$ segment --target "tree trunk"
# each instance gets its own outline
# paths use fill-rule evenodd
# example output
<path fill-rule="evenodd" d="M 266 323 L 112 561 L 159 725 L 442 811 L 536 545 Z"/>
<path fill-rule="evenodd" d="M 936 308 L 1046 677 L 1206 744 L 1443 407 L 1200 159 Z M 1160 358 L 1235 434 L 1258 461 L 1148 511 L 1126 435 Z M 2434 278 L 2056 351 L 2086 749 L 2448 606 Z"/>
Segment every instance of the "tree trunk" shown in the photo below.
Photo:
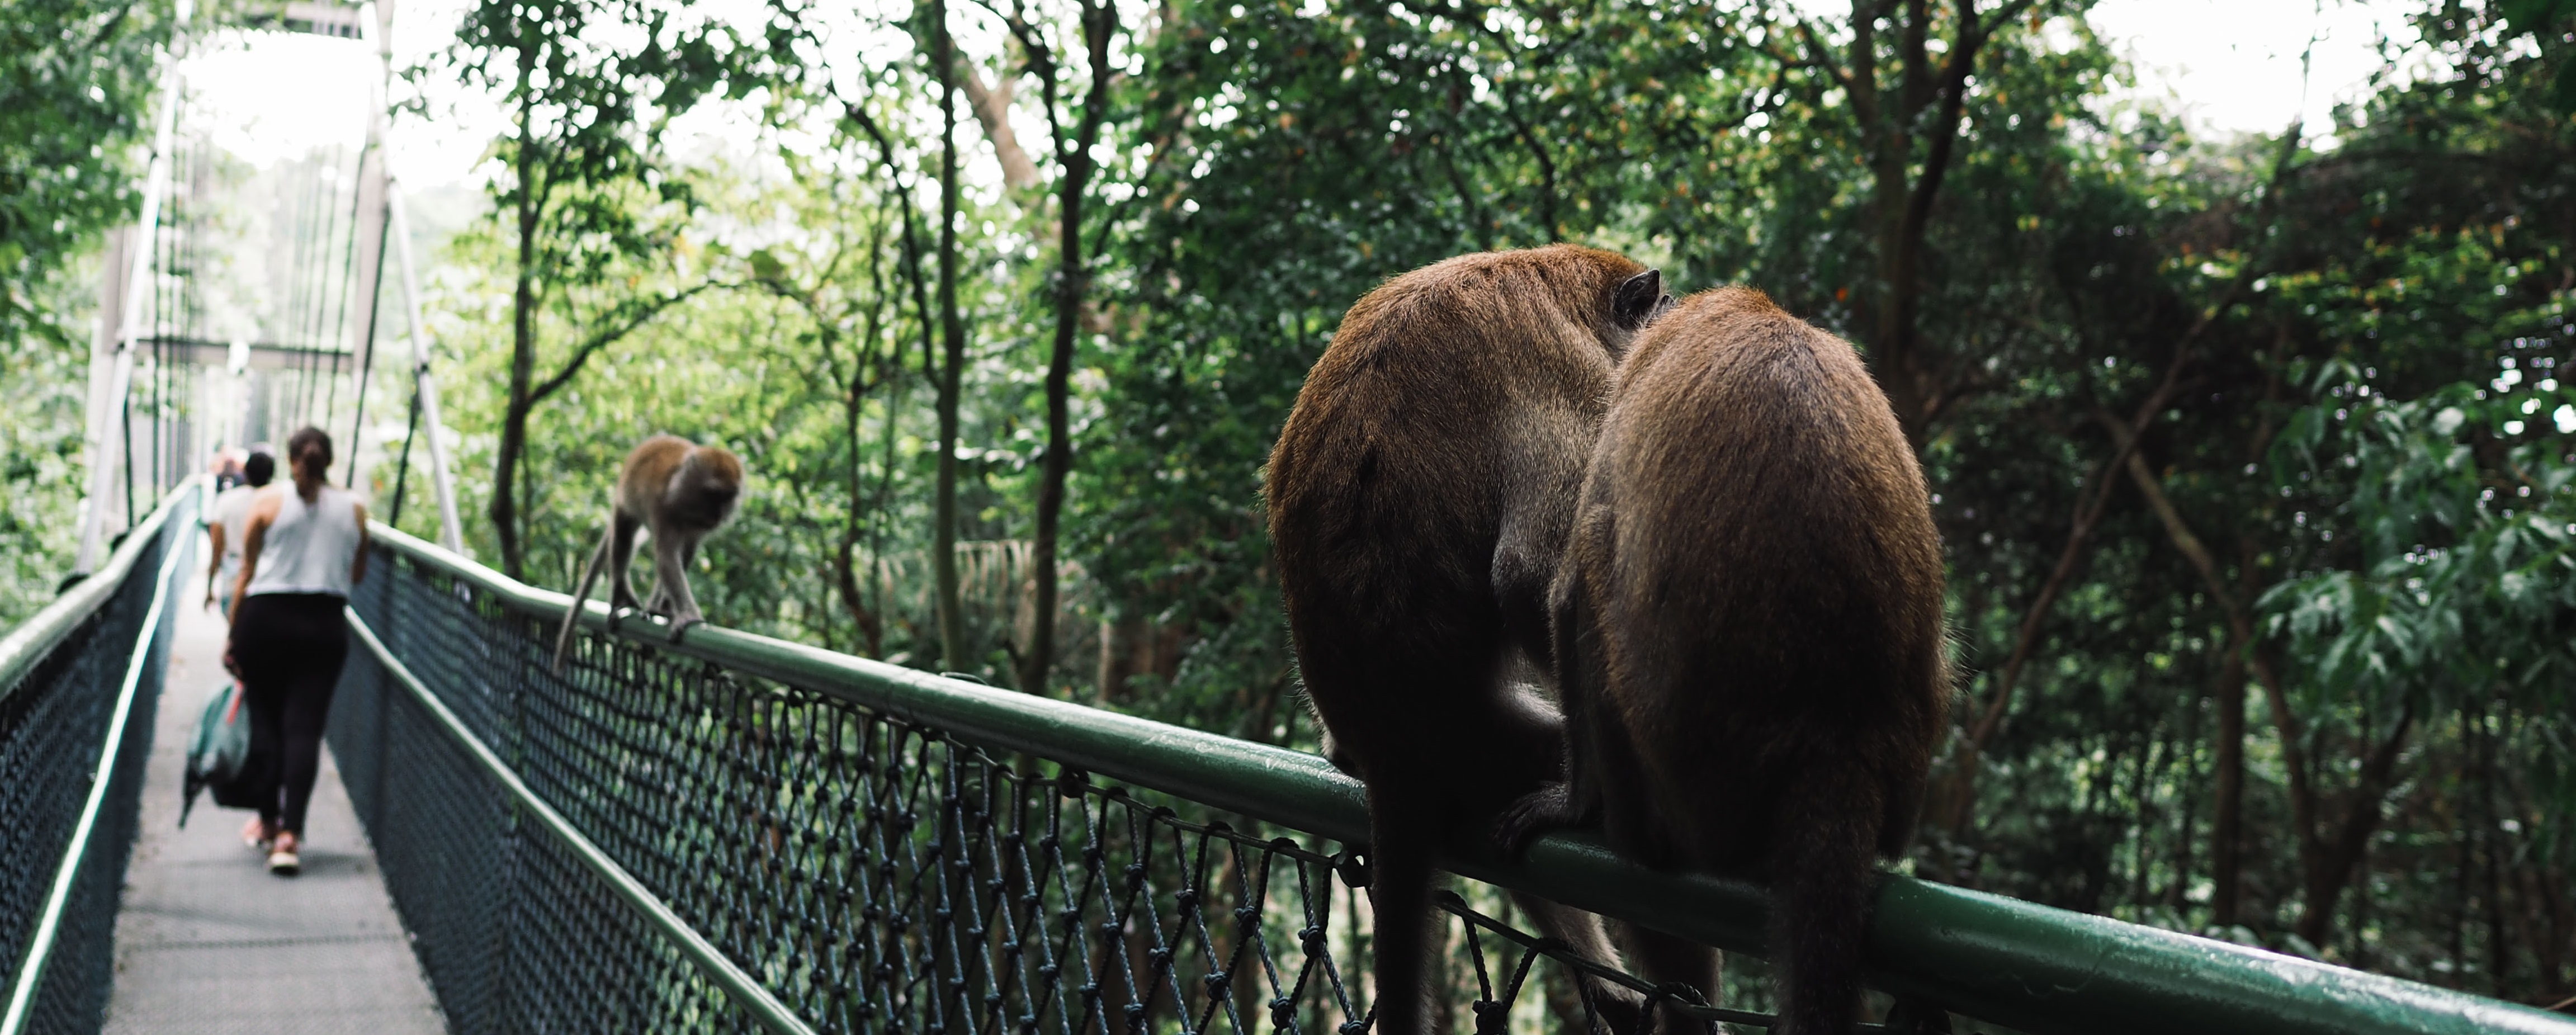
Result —
<path fill-rule="evenodd" d="M 2196 857 L 2200 799 L 2195 792 L 2200 788 L 2204 771 L 2199 748 L 2202 715 L 2196 709 L 2186 712 L 2180 736 L 2182 771 L 2177 783 L 2180 789 L 2180 815 L 2175 835 L 2170 878 L 2165 889 L 2156 900 L 2179 913 L 2187 907 L 2187 896 L 2192 883 Z"/>
<path fill-rule="evenodd" d="M 1959 3 L 1955 35 L 1938 63 L 1928 49 L 1932 16 L 1929 3 L 1854 0 L 1849 21 L 1853 36 L 1839 61 L 1804 23 L 1799 27 L 1813 62 L 1828 71 L 1844 89 L 1872 178 L 1871 199 L 1875 289 L 1861 292 L 1862 317 L 1872 325 L 1869 364 L 1911 445 L 1919 450 L 1928 438 L 1930 424 L 1951 394 L 1939 384 L 1940 366 L 1921 355 L 1917 322 L 1922 287 L 1922 253 L 1931 212 L 1956 146 L 1970 73 L 1987 36 L 1972 0 Z M 1959 752 L 1957 764 L 1930 790 L 1926 810 L 1928 822 L 1963 832 L 1970 823 L 1980 751 L 1998 723 L 2041 620 L 2083 555 L 2083 537 L 2091 530 L 2080 525 L 2026 621 L 2014 655 L 1997 679 L 1997 691 Z M 1895 34 L 1891 64 L 1881 69 L 1880 20 Z M 2015 2 L 1994 15 L 1994 24 L 2007 23 L 2026 2 Z M 1914 145 L 1919 138 L 1926 144 L 1918 173 Z"/>
<path fill-rule="evenodd" d="M 1108 45 L 1115 27 L 1113 6 L 1084 4 L 1082 17 L 1090 82 L 1078 133 L 1073 140 L 1055 140 L 1060 169 L 1058 225 L 1059 247 L 1056 324 L 1045 382 L 1048 440 L 1042 464 L 1033 555 L 1032 625 L 1019 682 L 1022 690 L 1044 694 L 1054 658 L 1059 592 L 1058 563 L 1060 524 L 1073 450 L 1069 429 L 1069 379 L 1087 291 L 1087 273 L 1081 250 L 1084 204 L 1093 167 L 1090 152 L 1105 118 L 1110 80 Z M 1054 102 L 1054 77 L 1050 67 L 1046 100 L 1052 110 Z"/>
<path fill-rule="evenodd" d="M 1180 629 L 1132 614 L 1114 621 L 1104 620 L 1100 629 L 1096 684 L 1102 702 L 1117 702 L 1125 699 L 1132 679 L 1139 676 L 1153 677 L 1167 686 L 1175 678 L 1185 641 Z"/>
<path fill-rule="evenodd" d="M 2238 924 L 2241 895 L 2241 865 L 2245 688 L 2246 673 L 2243 652 L 2251 647 L 2230 633 L 2214 702 L 2218 720 L 2215 749 L 2214 811 L 2211 844 L 2212 879 L 2211 924 L 2222 928 Z"/>
<path fill-rule="evenodd" d="M 934 545 L 932 555 L 943 667 L 964 670 L 970 663 L 965 651 L 956 550 L 958 523 L 957 487 L 960 389 L 965 350 L 965 330 L 957 301 L 957 225 L 960 207 L 956 129 L 955 43 L 948 27 L 946 0 L 934 0 L 930 8 L 937 50 L 933 62 L 939 77 L 942 105 L 941 188 L 938 291 L 944 355 L 939 374 L 936 405 L 939 428 L 939 451 L 936 462 Z"/>
<path fill-rule="evenodd" d="M 2411 731 L 2415 717 L 2413 703 L 2408 703 L 2389 738 L 2375 746 L 2364 759 L 2342 819 L 2329 833 L 2312 767 L 2301 744 L 2304 735 L 2279 678 L 2279 667 L 2258 649 L 2253 666 L 2268 698 L 2289 779 L 2289 791 L 2306 896 L 2295 931 L 2312 945 L 2322 946 L 2332 933 L 2336 906 L 2368 841 L 2385 815 L 2382 804 L 2394 764 Z"/>
<path fill-rule="evenodd" d="M 1948 393 L 1940 385 L 1942 370 L 1921 353 L 1918 324 L 1922 289 L 1922 255 L 1930 215 L 1956 146 L 1969 74 L 1987 36 L 1972 1 L 1958 4 L 1955 36 L 1937 64 L 1927 47 L 1932 16 L 1927 3 L 1853 3 L 1847 68 L 1828 65 L 1845 86 L 1871 169 L 1876 292 L 1863 292 L 1872 315 L 1871 365 L 1910 443 L 1920 449 Z M 1884 17 L 1896 34 L 1896 65 L 1883 76 L 1879 60 L 1879 21 Z M 1807 45 L 1826 64 L 1822 44 L 1810 34 Z M 1996 24 L 2010 19 L 2019 3 L 1995 15 Z M 1918 172 L 1914 145 L 1919 137 L 1925 145 Z"/>
<path fill-rule="evenodd" d="M 847 508 L 835 558 L 836 587 L 844 607 L 853 619 L 862 646 L 869 657 L 882 656 L 882 619 L 867 603 L 857 570 L 856 553 L 861 534 L 858 519 L 863 489 L 860 434 L 861 414 L 865 397 L 865 355 L 854 356 L 853 369 L 844 396 L 844 437 L 849 452 L 846 470 Z M 818 320 L 821 336 L 827 343 L 837 336 L 826 321 Z M 884 519 L 881 510 L 870 521 L 871 530 Z M 869 340 L 874 345 L 873 323 Z"/>
<path fill-rule="evenodd" d="M 2219 771 L 2215 789 L 2216 826 L 2213 830 L 2213 874 L 2212 923 L 2223 927 L 2238 924 L 2242 903 L 2242 830 L 2247 653 L 2252 647 L 2253 627 L 2241 602 L 2257 598 L 2259 549 L 2249 534 L 2239 534 L 2237 593 L 2220 599 L 2229 619 L 2229 652 L 2224 661 L 2215 705 L 2220 720 L 2215 749 Z M 2262 449 L 2272 433 L 2267 419 L 2258 429 L 2255 449 Z"/>
<path fill-rule="evenodd" d="M 1045 381 L 1047 441 L 1041 467 L 1032 562 L 1032 618 L 1029 639 L 1021 655 L 1020 689 L 1044 695 L 1054 656 L 1058 593 L 1058 555 L 1060 522 L 1070 465 L 1069 416 L 1069 378 L 1080 314 L 1084 272 L 1080 252 L 1082 197 L 1089 164 L 1085 158 L 1065 155 L 1060 185 L 1059 242 L 1060 256 L 1056 324 Z"/>
<path fill-rule="evenodd" d="M 2499 772 L 2511 794 L 2512 813 L 2533 839 L 2531 864 L 2518 868 L 2518 892 L 2531 906 L 2524 911 L 2533 915 L 2536 924 L 2545 923 L 2546 929 L 2525 937 L 2533 946 L 2540 971 L 2536 983 L 2540 1003 L 2560 1002 L 2566 989 L 2564 967 L 2572 935 L 2576 935 L 2576 902 L 2571 902 L 2566 868 L 2557 860 L 2564 857 L 2553 849 L 2564 844 L 2563 835 L 2546 822 L 2545 814 L 2535 805 L 2528 784 L 2519 772 L 2510 769 Z"/>
<path fill-rule="evenodd" d="M 907 382 L 902 375 L 901 347 L 891 345 L 887 369 L 891 384 L 880 437 L 881 466 L 875 500 L 877 519 L 871 522 L 869 535 L 870 583 L 875 592 L 874 612 L 881 618 L 875 638 L 869 645 L 872 657 L 884 658 L 883 619 L 888 610 L 882 582 L 876 573 L 885 556 L 886 531 L 892 517 L 894 473 L 897 463 L 899 417 L 905 403 Z"/>
<path fill-rule="evenodd" d="M 513 344 L 507 400 L 488 512 L 493 522 L 504 572 L 516 580 L 524 577 L 524 546 L 520 538 L 516 490 L 518 466 L 526 445 L 535 358 L 536 302 L 534 263 L 538 213 L 535 177 L 535 147 L 532 136 L 534 45 L 522 43 L 519 54 L 516 165 L 516 198 L 517 265 L 513 301 Z"/>
<path fill-rule="evenodd" d="M 2477 717 L 2478 843 L 2481 847 L 2484 887 L 2481 892 L 2486 920 L 2489 994 L 2500 998 L 2509 997 L 2508 982 L 2512 959 L 2503 906 L 2503 881 L 2499 856 L 2500 817 L 2496 804 L 2496 761 L 2500 747 L 2502 719 L 2491 725 L 2486 709 L 2482 707 Z"/>
<path fill-rule="evenodd" d="M 916 223 L 917 204 L 911 191 L 899 174 L 898 154 L 891 139 L 860 105 L 845 104 L 843 113 L 876 143 L 889 183 L 897 194 L 901 219 L 904 276 L 911 298 L 920 347 L 923 378 L 937 388 L 946 383 L 938 377 L 935 349 L 934 317 L 920 234 Z M 903 350 L 899 345 L 890 347 L 887 370 L 893 384 L 881 441 L 883 460 L 877 506 L 882 517 L 892 507 L 898 419 L 904 405 L 908 382 L 903 376 Z M 885 519 L 871 524 L 871 565 L 883 562 Z M 947 558 L 953 578 L 953 533 L 947 550 L 939 553 Z M 882 616 L 889 613 L 880 591 L 876 612 Z M 916 656 L 924 650 L 916 634 L 914 649 Z M 881 653 L 881 643 L 871 649 Z M 953 442 L 946 451 L 953 455 Z"/>

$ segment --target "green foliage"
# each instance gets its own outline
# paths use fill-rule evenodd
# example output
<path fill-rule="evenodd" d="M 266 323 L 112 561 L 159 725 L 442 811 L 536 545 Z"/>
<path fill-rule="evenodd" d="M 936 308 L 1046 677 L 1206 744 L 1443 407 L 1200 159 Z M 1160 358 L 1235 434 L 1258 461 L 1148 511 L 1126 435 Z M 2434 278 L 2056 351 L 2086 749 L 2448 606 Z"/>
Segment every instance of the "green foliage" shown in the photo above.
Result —
<path fill-rule="evenodd" d="M 170 44 L 172 11 L 165 5 L 62 0 L 15 0 L 0 10 L 0 386 L 0 496 L 0 624 L 4 628 L 43 605 L 69 569 L 80 502 L 84 395 L 99 243 L 106 228 L 133 218 L 140 145 L 148 144 L 163 48 Z"/>
<path fill-rule="evenodd" d="M 2309 663 L 2319 690 L 2336 697 L 2367 695 L 2392 701 L 2410 692 L 2431 695 L 2435 706 L 2456 708 L 2460 694 L 2523 690 L 2543 695 L 2530 703 L 2555 713 L 2572 673 L 2565 617 L 2575 612 L 2576 495 L 2568 492 L 2576 471 L 2561 452 L 2564 443 L 2533 441 L 2525 409 L 2556 401 L 2556 393 L 2490 397 L 2465 383 L 2405 402 L 2369 402 L 2339 415 L 2315 408 L 2300 412 L 2280 444 L 2310 461 L 2306 471 L 2347 481 L 2351 495 L 2339 523 L 2360 533 L 2361 569 L 2323 572 L 2273 587 L 2265 599 L 2275 627 Z M 2342 472 L 2316 470 L 2313 457 L 2320 449 L 2333 450 Z"/>
<path fill-rule="evenodd" d="M 2559 59 L 2551 79 L 2547 99 L 2561 114 L 2576 115 L 2576 62 L 2565 59 L 2570 45 L 2576 43 L 2576 0 L 2504 0 L 2496 6 L 2507 31 L 2516 34 L 2529 33 L 2543 49 Z"/>
<path fill-rule="evenodd" d="M 132 215 L 136 144 L 148 142 L 159 80 L 159 53 L 169 44 L 171 12 L 163 6 L 71 0 L 23 0 L 0 12 L 0 116 L 0 342 L 39 338 L 60 347 L 79 337 L 39 300 L 47 283 L 94 243 L 101 229 Z"/>
<path fill-rule="evenodd" d="M 83 465 L 83 405 L 87 374 L 86 351 L 32 343 L 22 348 L 0 348 L 0 383 L 14 388 L 0 395 L 0 497 L 9 501 L 0 511 L 0 628 L 13 626 L 50 600 L 68 570 L 76 540 Z"/>

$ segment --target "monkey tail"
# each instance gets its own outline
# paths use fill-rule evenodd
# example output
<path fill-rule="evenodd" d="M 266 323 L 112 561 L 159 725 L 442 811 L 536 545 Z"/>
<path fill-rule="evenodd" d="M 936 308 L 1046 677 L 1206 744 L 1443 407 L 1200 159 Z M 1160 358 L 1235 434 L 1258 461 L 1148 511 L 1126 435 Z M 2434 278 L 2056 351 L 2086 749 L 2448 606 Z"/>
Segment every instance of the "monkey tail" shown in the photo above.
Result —
<path fill-rule="evenodd" d="M 561 674 L 570 638 L 581 614 L 589 591 L 604 565 L 615 535 L 615 518 L 612 514 L 609 529 L 582 569 L 573 598 L 565 616 L 556 641 L 551 662 L 552 672 Z"/>
<path fill-rule="evenodd" d="M 1374 793 L 1371 797 L 1370 889 L 1374 921 L 1375 1035 L 1428 1035 L 1432 1030 L 1430 1012 L 1432 991 L 1430 981 L 1433 882 L 1432 847 L 1419 810 L 1393 807 Z"/>
<path fill-rule="evenodd" d="M 1877 886 L 1873 862 L 1884 805 L 1870 774 L 1847 759 L 1840 765 L 1821 765 L 1795 782 L 1782 801 L 1771 865 L 1775 894 L 1771 939 L 1776 960 L 1784 964 L 1781 1021 L 1774 1035 L 1843 1035 L 1851 1030 L 1860 1005 L 1862 960 L 1869 906 Z"/>

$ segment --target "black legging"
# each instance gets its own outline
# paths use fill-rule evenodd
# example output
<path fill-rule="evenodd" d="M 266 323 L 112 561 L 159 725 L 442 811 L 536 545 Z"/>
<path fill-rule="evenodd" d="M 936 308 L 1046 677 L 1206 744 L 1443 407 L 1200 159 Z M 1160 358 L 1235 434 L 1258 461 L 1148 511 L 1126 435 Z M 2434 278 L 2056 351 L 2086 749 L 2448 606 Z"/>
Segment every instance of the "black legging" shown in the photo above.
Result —
<path fill-rule="evenodd" d="M 250 797 L 258 802 L 261 818 L 301 838 L 307 809 L 318 772 L 320 745 L 337 681 L 347 653 L 347 637 L 343 614 L 344 598 L 326 594 L 260 594 L 243 599 L 230 639 L 251 718 L 250 766 L 243 776 Z"/>

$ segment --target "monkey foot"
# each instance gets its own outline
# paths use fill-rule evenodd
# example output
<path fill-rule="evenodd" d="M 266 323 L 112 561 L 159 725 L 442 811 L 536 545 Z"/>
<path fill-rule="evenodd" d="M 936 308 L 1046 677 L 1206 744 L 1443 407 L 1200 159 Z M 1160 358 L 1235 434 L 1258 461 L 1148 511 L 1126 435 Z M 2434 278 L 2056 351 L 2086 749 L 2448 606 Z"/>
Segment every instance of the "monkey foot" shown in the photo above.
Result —
<path fill-rule="evenodd" d="M 1365 779 L 1356 762 L 1329 730 L 1325 730 L 1321 738 L 1321 753 L 1336 770 L 1355 779 Z"/>
<path fill-rule="evenodd" d="M 693 616 L 684 618 L 675 618 L 671 620 L 670 642 L 677 644 L 686 630 L 696 625 L 705 624 L 705 619 Z"/>
<path fill-rule="evenodd" d="M 1573 797 L 1569 783 L 1555 782 L 1527 794 L 1502 810 L 1496 820 L 1493 835 L 1495 848 L 1509 859 L 1517 859 L 1540 837 L 1552 831 L 1579 825 L 1586 819 Z"/>

